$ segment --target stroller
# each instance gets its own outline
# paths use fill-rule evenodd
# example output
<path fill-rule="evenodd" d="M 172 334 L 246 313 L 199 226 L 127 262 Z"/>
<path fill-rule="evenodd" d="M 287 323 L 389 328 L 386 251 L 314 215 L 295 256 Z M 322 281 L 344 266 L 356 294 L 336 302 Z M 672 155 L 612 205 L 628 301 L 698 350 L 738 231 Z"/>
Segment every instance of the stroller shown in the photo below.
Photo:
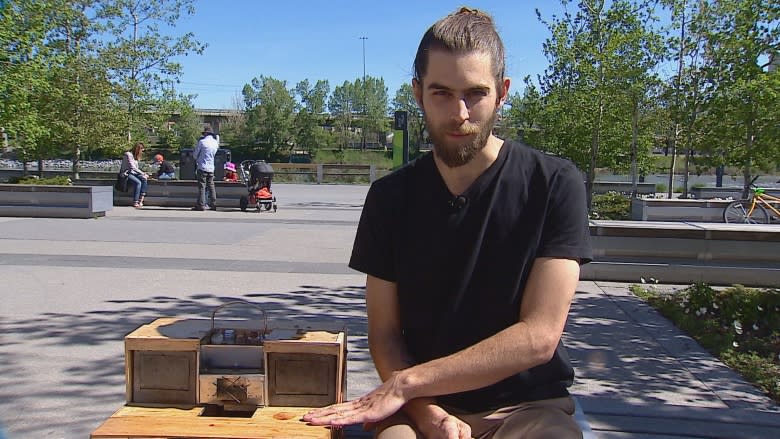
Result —
<path fill-rule="evenodd" d="M 263 160 L 245 160 L 240 163 L 240 167 L 242 178 L 247 183 L 248 196 L 242 196 L 240 199 L 240 209 L 245 212 L 250 204 L 255 205 L 258 211 L 268 211 L 272 209 L 275 213 L 277 209 L 276 199 L 271 190 L 271 184 L 274 172 L 272 166 Z"/>

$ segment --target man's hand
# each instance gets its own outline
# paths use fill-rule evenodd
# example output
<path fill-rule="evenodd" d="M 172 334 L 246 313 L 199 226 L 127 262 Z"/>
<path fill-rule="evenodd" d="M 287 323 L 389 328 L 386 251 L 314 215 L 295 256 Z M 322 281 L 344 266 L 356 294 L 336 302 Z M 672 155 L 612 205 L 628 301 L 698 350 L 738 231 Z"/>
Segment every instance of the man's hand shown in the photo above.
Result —
<path fill-rule="evenodd" d="M 426 439 L 471 439 L 471 427 L 466 423 L 460 419 L 450 414 L 440 407 L 435 405 L 427 405 L 426 413 L 422 418 L 419 416 L 413 416 L 417 427 Z M 411 414 L 407 408 L 407 414 Z"/>
<path fill-rule="evenodd" d="M 356 400 L 313 410 L 304 416 L 303 420 L 314 425 L 342 426 L 363 423 L 374 423 L 382 420 L 396 413 L 409 399 L 403 392 L 399 373 L 396 372 L 378 388 Z"/>

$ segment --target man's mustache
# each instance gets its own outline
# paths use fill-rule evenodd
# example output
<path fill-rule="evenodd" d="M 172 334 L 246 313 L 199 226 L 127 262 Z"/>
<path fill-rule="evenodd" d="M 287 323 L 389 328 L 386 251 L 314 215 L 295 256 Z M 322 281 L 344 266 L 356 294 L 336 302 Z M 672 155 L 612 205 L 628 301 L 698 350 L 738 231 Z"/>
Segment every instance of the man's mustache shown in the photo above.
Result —
<path fill-rule="evenodd" d="M 462 125 L 455 127 L 454 131 L 462 135 L 478 134 L 481 130 L 481 123 L 465 122 Z"/>

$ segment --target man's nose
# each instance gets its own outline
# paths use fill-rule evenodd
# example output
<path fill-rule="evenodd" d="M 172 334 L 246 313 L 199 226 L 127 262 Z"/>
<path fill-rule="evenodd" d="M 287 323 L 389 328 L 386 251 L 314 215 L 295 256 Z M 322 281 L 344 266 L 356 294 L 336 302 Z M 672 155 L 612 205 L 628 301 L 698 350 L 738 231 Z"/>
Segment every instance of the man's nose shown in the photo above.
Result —
<path fill-rule="evenodd" d="M 461 123 L 469 119 L 469 107 L 464 97 L 457 100 L 457 111 L 455 114 L 455 119 Z"/>

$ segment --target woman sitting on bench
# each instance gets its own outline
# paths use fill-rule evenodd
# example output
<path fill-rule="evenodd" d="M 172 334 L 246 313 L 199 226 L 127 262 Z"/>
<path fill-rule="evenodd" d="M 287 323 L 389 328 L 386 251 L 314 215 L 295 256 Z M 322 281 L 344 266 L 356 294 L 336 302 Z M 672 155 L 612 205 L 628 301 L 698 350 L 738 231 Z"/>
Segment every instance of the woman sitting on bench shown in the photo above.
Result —
<path fill-rule="evenodd" d="M 141 157 L 144 147 L 143 143 L 137 142 L 131 150 L 125 152 L 123 156 L 120 173 L 128 171 L 128 182 L 132 184 L 134 189 L 133 196 L 133 207 L 138 208 L 143 207 L 144 198 L 146 194 L 148 181 L 149 176 L 138 167 L 138 163 Z"/>

